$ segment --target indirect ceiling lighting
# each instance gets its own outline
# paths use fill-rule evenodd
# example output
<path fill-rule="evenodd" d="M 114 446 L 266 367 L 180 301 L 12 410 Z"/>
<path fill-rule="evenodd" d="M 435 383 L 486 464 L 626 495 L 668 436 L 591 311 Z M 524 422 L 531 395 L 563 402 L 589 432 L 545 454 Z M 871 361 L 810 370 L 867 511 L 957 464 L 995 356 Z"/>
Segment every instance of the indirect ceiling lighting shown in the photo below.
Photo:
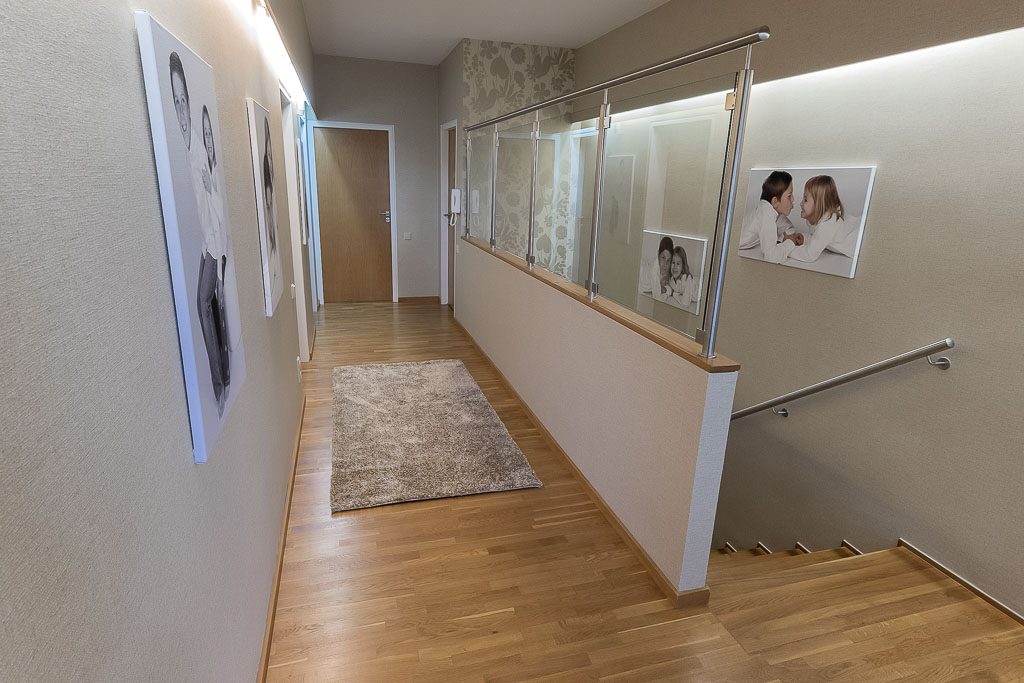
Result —
<path fill-rule="evenodd" d="M 278 79 L 294 102 L 298 104 L 301 110 L 302 104 L 308 101 L 300 80 L 282 39 L 276 23 L 270 13 L 264 0 L 256 0 L 255 18 L 256 30 L 261 49 L 268 60 Z"/>

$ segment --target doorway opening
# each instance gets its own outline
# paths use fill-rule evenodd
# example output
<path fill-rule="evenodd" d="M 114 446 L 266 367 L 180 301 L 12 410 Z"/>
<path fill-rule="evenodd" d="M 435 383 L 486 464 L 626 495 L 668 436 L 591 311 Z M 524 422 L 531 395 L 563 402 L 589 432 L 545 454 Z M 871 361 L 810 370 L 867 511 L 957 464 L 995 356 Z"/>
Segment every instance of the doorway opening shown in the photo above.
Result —
<path fill-rule="evenodd" d="M 292 297 L 295 301 L 299 348 L 299 361 L 305 362 L 309 361 L 315 333 L 312 317 L 313 310 L 312 297 L 308 283 L 309 264 L 304 246 L 308 241 L 308 226 L 306 218 L 305 183 L 303 170 L 300 125 L 300 111 L 283 85 L 280 85 L 280 95 L 285 173 L 287 188 L 291 248 L 292 254 Z"/>
<path fill-rule="evenodd" d="M 318 268 L 321 273 L 321 299 L 324 303 L 374 301 L 398 301 L 398 230 L 394 125 L 317 121 L 312 122 L 310 151 L 313 155 L 310 169 L 314 228 Z"/>
<path fill-rule="evenodd" d="M 458 187 L 458 131 L 457 120 L 452 120 L 442 125 L 440 133 L 441 167 L 442 206 L 447 208 L 441 215 L 440 230 L 440 284 L 441 302 L 454 309 L 454 285 L 456 250 L 460 212 L 452 201 L 452 191 Z"/>

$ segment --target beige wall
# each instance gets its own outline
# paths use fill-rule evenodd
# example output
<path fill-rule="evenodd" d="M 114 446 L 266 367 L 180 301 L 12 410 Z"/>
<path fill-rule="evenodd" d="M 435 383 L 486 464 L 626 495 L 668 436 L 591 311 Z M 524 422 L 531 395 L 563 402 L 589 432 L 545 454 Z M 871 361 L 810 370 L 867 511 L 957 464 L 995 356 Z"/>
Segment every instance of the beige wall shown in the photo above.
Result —
<path fill-rule="evenodd" d="M 316 101 L 313 74 L 314 70 L 313 61 L 314 57 L 308 32 L 302 0 L 269 0 L 271 11 L 281 34 L 283 41 L 307 96 L 315 110 Z"/>
<path fill-rule="evenodd" d="M 463 56 L 467 40 L 459 42 L 438 66 L 439 72 L 439 123 L 444 123 L 462 117 L 463 99 L 467 89 L 467 83 L 464 78 L 464 71 Z M 466 123 L 460 120 L 460 124 Z"/>
<path fill-rule="evenodd" d="M 736 373 L 708 373 L 618 323 L 472 245 L 460 241 L 456 286 L 456 316 L 671 582 L 683 590 L 703 587 Z"/>
<path fill-rule="evenodd" d="M 690 0 L 674 0 L 577 49 L 576 82 L 581 87 L 768 24 L 772 37 L 754 50 L 755 79 L 760 82 L 925 47 L 1024 25 L 1024 8 L 1018 0 L 988 0 L 978 3 L 965 3 L 959 0 L 859 0 L 855 3 L 844 0 L 800 0 L 768 5 L 757 0 L 728 0 L 711 4 Z M 737 67 L 743 60 L 731 57 L 720 60 L 703 73 L 723 73 L 725 66 Z"/>
<path fill-rule="evenodd" d="M 0 680 L 253 680 L 258 665 L 301 399 L 296 373 L 297 325 L 293 305 L 285 295 L 273 319 L 265 318 L 245 98 L 250 95 L 266 105 L 279 132 L 277 80 L 262 61 L 248 3 L 189 0 L 108 0 L 88 3 L 7 3 L 0 24 L 0 65 L 6 95 L 0 103 L 0 212 L 4 244 L 0 259 L 4 295 L 0 311 L 0 501 Z M 194 465 L 154 159 L 133 13 L 144 8 L 215 67 L 228 210 L 235 257 L 248 377 L 206 465 Z M 290 262 L 290 240 L 282 240 L 282 262 Z M 281 209 L 279 225 L 288 226 L 287 211 Z"/>
<path fill-rule="evenodd" d="M 323 56 L 315 57 L 315 76 L 318 87 L 317 117 L 322 120 L 363 123 L 391 124 L 395 126 L 397 165 L 397 203 L 399 296 L 407 297 L 439 295 L 439 222 L 438 171 L 439 161 L 438 94 L 438 67 L 429 65 Z M 412 232 L 412 240 L 402 239 L 405 232 Z"/>
<path fill-rule="evenodd" d="M 756 2 L 722 3 L 691 14 L 692 3 L 675 1 L 577 51 L 577 75 L 585 84 L 764 22 L 773 26 L 773 38 L 755 50 L 756 79 L 742 167 L 877 164 L 878 171 L 857 277 L 853 281 L 737 258 L 732 244 L 719 349 L 742 362 L 736 405 L 747 405 L 948 335 L 958 338 L 951 371 L 943 373 L 921 362 L 791 405 L 792 416 L 785 420 L 764 413 L 733 424 L 715 538 L 751 547 L 758 539 L 782 548 L 799 539 L 815 547 L 835 546 L 844 537 L 870 550 L 892 545 L 901 534 L 1019 610 L 1024 608 L 1024 590 L 1014 549 L 1024 546 L 1024 516 L 1019 500 L 1023 484 L 1020 395 L 1024 374 L 1010 359 L 1024 326 L 1011 301 L 1020 298 L 1024 256 L 1020 248 L 1019 200 L 1006 183 L 1024 174 L 1024 148 L 1018 135 L 1024 42 L 1018 32 L 944 49 L 770 83 L 764 81 L 1024 25 L 1024 11 L 1018 2 L 809 3 L 778 4 L 771 16 Z"/>

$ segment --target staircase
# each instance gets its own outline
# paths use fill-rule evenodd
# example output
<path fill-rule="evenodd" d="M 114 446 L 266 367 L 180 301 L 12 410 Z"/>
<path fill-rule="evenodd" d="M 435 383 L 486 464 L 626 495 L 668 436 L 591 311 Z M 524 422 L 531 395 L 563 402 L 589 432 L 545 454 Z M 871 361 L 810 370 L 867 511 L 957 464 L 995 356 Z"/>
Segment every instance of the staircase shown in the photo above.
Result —
<path fill-rule="evenodd" d="M 843 547 L 810 552 L 807 547 L 771 552 L 762 544 L 753 549 L 725 548 L 711 551 L 707 579 L 711 594 L 709 609 L 752 660 L 734 674 L 747 680 L 892 679 L 908 677 L 917 680 L 1024 680 L 1024 626 L 903 546 L 864 554 L 844 543 Z"/>

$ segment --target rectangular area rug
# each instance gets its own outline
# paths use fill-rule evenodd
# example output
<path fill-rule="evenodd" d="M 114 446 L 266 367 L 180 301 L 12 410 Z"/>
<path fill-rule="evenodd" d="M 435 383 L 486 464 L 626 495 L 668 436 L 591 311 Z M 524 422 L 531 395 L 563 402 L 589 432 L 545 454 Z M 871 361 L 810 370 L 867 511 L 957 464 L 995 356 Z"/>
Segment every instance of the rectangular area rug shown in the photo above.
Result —
<path fill-rule="evenodd" d="M 333 368 L 333 420 L 331 498 L 332 512 L 403 502 L 543 486 L 461 360 L 436 360 L 424 362 L 344 366 Z"/>

